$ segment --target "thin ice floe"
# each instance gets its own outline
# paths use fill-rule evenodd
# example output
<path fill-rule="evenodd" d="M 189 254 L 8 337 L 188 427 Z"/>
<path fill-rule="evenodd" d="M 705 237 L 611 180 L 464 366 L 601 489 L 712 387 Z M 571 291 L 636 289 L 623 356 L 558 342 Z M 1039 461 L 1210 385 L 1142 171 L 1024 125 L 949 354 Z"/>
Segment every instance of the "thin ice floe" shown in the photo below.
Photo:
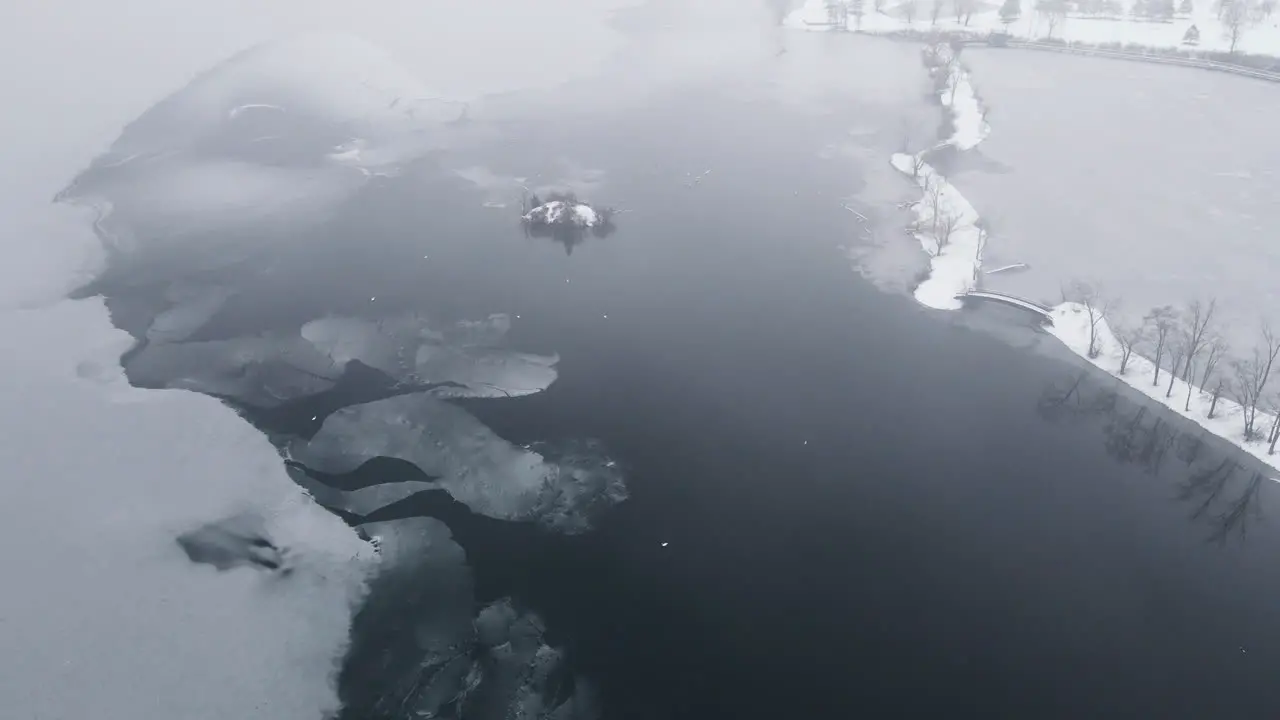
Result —
<path fill-rule="evenodd" d="M 505 314 L 494 314 L 483 320 L 433 326 L 420 314 L 409 314 L 375 321 L 362 318 L 332 316 L 311 321 L 302 327 L 302 336 L 339 366 L 356 359 L 399 381 L 417 384 L 448 383 L 436 392 L 438 396 L 463 397 L 513 397 L 540 392 L 556 380 L 558 357 L 517 352 L 497 346 L 510 328 L 511 318 Z"/>
<path fill-rule="evenodd" d="M 342 375 L 342 367 L 300 337 L 280 334 L 266 334 L 259 336 L 215 341 L 168 343 L 150 343 L 129 357 L 125 366 L 130 380 L 140 387 L 184 389 L 235 400 L 254 407 L 271 408 L 291 400 L 318 394 L 331 389 Z"/>
<path fill-rule="evenodd" d="M 370 602 L 356 620 L 353 647 L 341 673 L 347 710 L 353 717 L 445 717 L 451 707 L 467 707 L 467 716 L 488 720 L 503 718 L 547 718 L 551 720 L 594 720 L 599 708 L 589 682 L 567 671 L 565 652 L 548 644 L 542 619 L 503 598 L 475 611 L 472 576 L 463 551 L 444 524 L 428 517 L 367 524 L 365 528 L 381 547 L 381 562 L 371 583 Z M 573 693 L 565 692 L 572 677 Z"/>
<path fill-rule="evenodd" d="M 541 453 L 515 445 L 501 438 L 466 411 L 430 393 L 416 393 L 343 408 L 326 418 L 320 430 L 310 439 L 297 439 L 289 448 L 290 457 L 308 468 L 331 474 L 347 474 L 375 457 L 397 458 L 411 463 L 476 513 L 499 519 L 535 521 L 565 532 L 581 532 L 589 527 L 594 511 L 627 497 L 620 473 L 603 458 L 580 455 L 570 462 L 549 462 Z"/>

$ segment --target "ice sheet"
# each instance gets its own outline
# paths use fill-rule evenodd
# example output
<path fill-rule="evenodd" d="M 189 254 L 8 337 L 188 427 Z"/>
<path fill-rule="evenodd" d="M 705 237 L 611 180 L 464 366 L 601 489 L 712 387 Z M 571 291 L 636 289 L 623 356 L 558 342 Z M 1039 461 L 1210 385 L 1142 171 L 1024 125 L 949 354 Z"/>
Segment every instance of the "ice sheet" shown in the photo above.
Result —
<path fill-rule="evenodd" d="M 176 717 L 217 720 L 229 717 L 313 720 L 336 708 L 333 665 L 346 646 L 353 605 L 362 594 L 363 570 L 372 552 L 349 528 L 320 508 L 286 476 L 277 454 L 264 437 L 212 398 L 185 392 L 137 390 L 126 385 L 116 359 L 131 339 L 111 327 L 101 301 L 63 302 L 49 309 L 0 313 L 0 332 L 12 340 L 0 386 L 9 407 L 22 409 L 21 420 L 9 423 L 0 455 L 12 479 L 5 485 L 0 538 L 6 547 L 31 550 L 8 552 L 0 611 L 0 695 L 12 717 Z M 275 543 L 289 549 L 297 564 L 288 578 L 240 567 L 225 572 L 190 562 L 174 539 L 180 534 L 245 510 L 260 514 Z"/>

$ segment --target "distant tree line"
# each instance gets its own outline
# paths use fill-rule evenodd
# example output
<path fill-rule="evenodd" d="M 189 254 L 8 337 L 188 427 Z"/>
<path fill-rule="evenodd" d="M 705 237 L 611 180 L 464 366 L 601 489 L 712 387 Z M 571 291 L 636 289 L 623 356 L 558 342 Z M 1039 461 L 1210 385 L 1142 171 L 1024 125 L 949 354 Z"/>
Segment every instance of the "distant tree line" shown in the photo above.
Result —
<path fill-rule="evenodd" d="M 1115 340 L 1119 375 L 1129 374 L 1135 353 L 1151 361 L 1151 385 L 1163 389 L 1165 399 L 1172 399 L 1178 379 L 1185 383 L 1185 394 L 1181 399 L 1183 412 L 1192 412 L 1193 401 L 1208 420 L 1217 417 L 1221 398 L 1228 398 L 1240 406 L 1241 432 L 1246 442 L 1266 442 L 1268 454 L 1274 454 L 1280 435 L 1280 337 L 1266 320 L 1260 324 L 1253 342 L 1246 347 L 1232 348 L 1223 335 L 1216 300 L 1195 300 L 1178 307 L 1167 305 L 1152 308 L 1136 321 L 1118 317 L 1116 301 L 1088 283 L 1076 282 L 1062 292 L 1064 299 L 1081 305 L 1089 323 L 1088 356 L 1096 359 L 1102 352 L 1102 327 L 1110 327 Z"/>

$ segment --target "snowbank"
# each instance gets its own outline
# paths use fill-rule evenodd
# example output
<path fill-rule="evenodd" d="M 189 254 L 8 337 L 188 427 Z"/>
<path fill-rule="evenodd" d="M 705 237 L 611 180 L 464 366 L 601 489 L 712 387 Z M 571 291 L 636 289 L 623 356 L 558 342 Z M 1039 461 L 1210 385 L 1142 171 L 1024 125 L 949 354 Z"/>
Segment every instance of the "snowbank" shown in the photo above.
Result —
<path fill-rule="evenodd" d="M 1100 319 L 1095 330 L 1098 356 L 1089 358 L 1090 319 L 1087 311 L 1082 304 L 1067 302 L 1052 309 L 1053 322 L 1046 329 L 1070 349 L 1099 368 L 1113 375 L 1151 399 L 1247 452 L 1265 464 L 1280 471 L 1280 455 L 1269 455 L 1265 441 L 1245 442 L 1241 406 L 1227 397 L 1218 398 L 1213 418 L 1207 417 L 1212 398 L 1201 389 L 1179 379 L 1174 379 L 1171 396 L 1165 397 L 1169 387 L 1169 374 L 1162 368 L 1158 385 L 1152 385 L 1155 367 L 1150 360 L 1135 353 L 1129 358 L 1124 375 L 1119 374 L 1122 350 L 1105 319 Z M 1255 422 L 1257 431 L 1265 435 L 1276 418 L 1259 410 Z M 1185 410 L 1189 391 L 1191 395 L 1190 410 Z"/>
<path fill-rule="evenodd" d="M 973 149 L 989 134 L 990 128 L 985 119 L 985 112 L 978 99 L 971 83 L 969 73 L 963 69 L 954 58 L 949 65 L 946 85 L 940 94 L 940 100 L 950 113 L 954 130 L 953 135 L 945 142 L 963 151 Z"/>
<path fill-rule="evenodd" d="M 897 153 L 890 160 L 892 166 L 914 180 L 924 190 L 924 198 L 915 205 L 917 218 L 913 232 L 931 258 L 929 276 L 915 288 L 914 297 L 928 307 L 945 310 L 957 310 L 963 305 L 957 296 L 975 288 L 980 271 L 986 236 L 980 226 L 978 213 L 957 189 L 925 161 L 926 150 L 913 155 Z M 983 112 L 966 73 L 944 44 L 930 49 L 934 57 L 943 64 L 933 71 L 946 73 L 939 99 L 950 114 L 954 131 L 940 146 L 950 145 L 964 152 L 975 147 L 990 133 Z"/>
<path fill-rule="evenodd" d="M 985 235 L 978 226 L 979 216 L 971 204 L 939 173 L 917 156 L 898 153 L 891 158 L 892 166 L 914 179 L 924 191 L 924 199 L 915 204 L 917 218 L 913 233 L 931 259 L 929 276 L 915 288 L 914 297 L 921 303 L 934 309 L 955 310 L 963 306 L 958 296 L 975 288 L 977 274 L 980 270 Z M 947 239 L 939 244 L 939 235 L 946 235 Z M 948 222 L 953 223 L 948 234 L 946 228 Z"/>
<path fill-rule="evenodd" d="M 245 718 L 314 720 L 336 709 L 334 666 L 346 647 L 353 606 L 360 598 L 370 550 L 348 527 L 320 508 L 286 476 L 276 451 L 263 436 L 214 399 L 187 392 L 138 390 L 125 383 L 117 359 L 132 340 L 112 327 L 102 301 L 92 300 L 0 314 L 0 332 L 9 340 L 0 390 L 16 414 L 7 422 L 0 460 L 7 469 L 0 542 L 7 549 L 0 605 L 0 692 L 8 716 L 27 718 L 120 717 Z M 273 543 L 283 548 L 293 572 L 285 577 L 246 566 L 224 571 L 189 561 L 176 541 L 177 535 L 243 511 L 260 514 Z"/>

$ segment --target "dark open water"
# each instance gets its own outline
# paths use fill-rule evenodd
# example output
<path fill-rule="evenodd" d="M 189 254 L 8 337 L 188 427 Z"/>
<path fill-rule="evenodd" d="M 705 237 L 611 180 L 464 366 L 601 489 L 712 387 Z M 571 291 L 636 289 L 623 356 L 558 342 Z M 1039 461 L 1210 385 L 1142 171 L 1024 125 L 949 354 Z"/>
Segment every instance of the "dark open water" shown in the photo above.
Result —
<path fill-rule="evenodd" d="M 449 317 L 517 314 L 510 342 L 523 350 L 559 352 L 560 379 L 542 394 L 465 405 L 500 435 L 515 442 L 597 437 L 625 469 L 631 497 L 600 520 L 596 531 L 568 539 L 516 524 L 454 527 L 476 572 L 478 601 L 510 595 L 542 616 L 575 668 L 600 685 L 607 718 L 961 717 L 1062 718 L 1107 717 L 1268 718 L 1280 713 L 1280 628 L 1275 486 L 1223 446 L 1119 395 L 1109 379 L 1089 374 L 1051 339 L 1014 320 L 934 314 L 860 280 L 839 250 L 854 230 L 841 196 L 893 192 L 863 186 L 868 169 L 822 152 L 854 126 L 891 126 L 903 110 L 845 97 L 817 112 L 770 103 L 736 85 L 654 96 L 639 107 L 531 113 L 487 127 L 487 139 L 376 183 L 323 229 L 302 255 L 275 257 L 200 335 L 207 339 L 296 326 L 324 312 L 379 314 L 404 307 Z M 481 165 L 501 174 L 554 176 L 567 158 L 605 179 L 588 199 L 625 208 L 616 234 L 566 250 L 551 241 L 523 236 L 512 209 L 483 208 L 485 193 L 440 168 Z M 685 177 L 713 171 L 691 187 Z"/>

